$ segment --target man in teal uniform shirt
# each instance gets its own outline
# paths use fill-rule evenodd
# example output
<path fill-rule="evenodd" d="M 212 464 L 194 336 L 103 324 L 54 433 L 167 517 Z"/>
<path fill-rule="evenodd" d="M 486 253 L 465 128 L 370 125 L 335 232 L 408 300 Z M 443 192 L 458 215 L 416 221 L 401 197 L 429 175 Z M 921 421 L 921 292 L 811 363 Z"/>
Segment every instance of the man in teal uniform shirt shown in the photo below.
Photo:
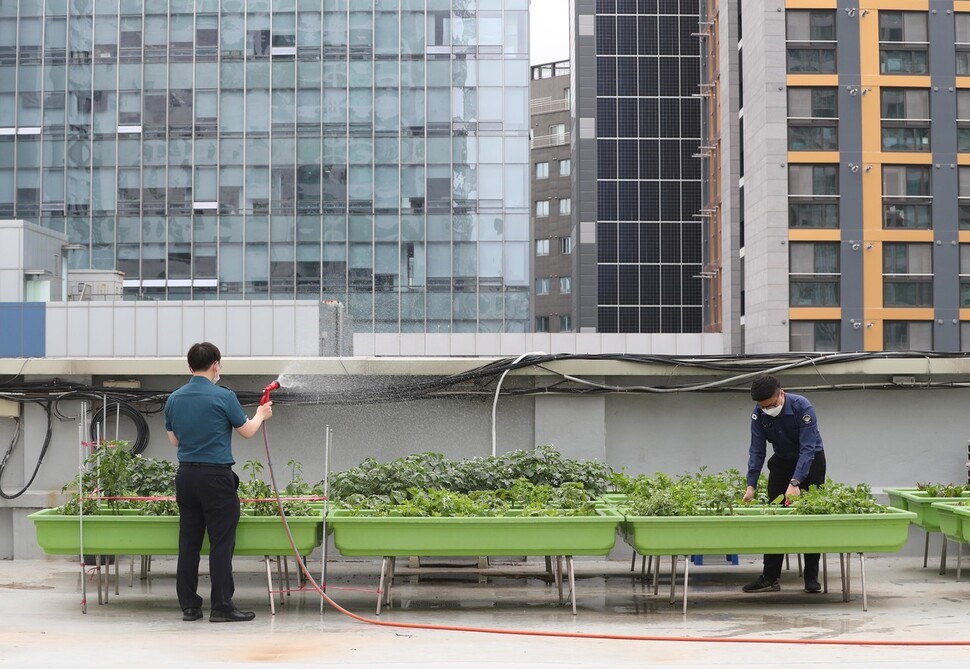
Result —
<path fill-rule="evenodd" d="M 221 353 L 215 345 L 205 342 L 195 344 L 188 350 L 187 359 L 192 379 L 169 396 L 165 406 L 165 425 L 170 442 L 178 449 L 179 468 L 176 477 L 176 497 L 180 514 L 179 551 L 177 567 L 177 592 L 184 620 L 190 621 L 202 618 L 202 598 L 197 594 L 200 554 L 204 537 L 208 532 L 210 542 L 211 622 L 232 622 L 253 620 L 255 613 L 239 611 L 232 599 L 234 588 L 232 565 L 236 529 L 240 515 L 240 504 L 237 492 L 239 479 L 232 470 L 233 461 L 231 442 L 233 429 L 245 438 L 251 438 L 272 415 L 271 401 L 258 407 L 255 416 L 249 420 L 233 391 L 216 385 L 221 369 Z"/>

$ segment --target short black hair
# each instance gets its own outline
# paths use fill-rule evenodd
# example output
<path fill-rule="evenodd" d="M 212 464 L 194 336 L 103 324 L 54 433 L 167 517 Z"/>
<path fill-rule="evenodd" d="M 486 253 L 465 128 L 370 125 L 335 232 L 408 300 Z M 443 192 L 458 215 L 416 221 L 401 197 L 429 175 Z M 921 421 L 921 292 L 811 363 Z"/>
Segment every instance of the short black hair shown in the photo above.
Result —
<path fill-rule="evenodd" d="M 752 383 L 750 392 L 752 400 L 759 402 L 772 398 L 782 386 L 774 376 L 767 374 L 761 374 L 754 379 Z"/>
<path fill-rule="evenodd" d="M 207 342 L 193 344 L 190 348 L 187 355 L 188 365 L 193 372 L 201 372 L 209 369 L 213 363 L 221 361 L 221 354 L 219 349 L 214 344 Z"/>

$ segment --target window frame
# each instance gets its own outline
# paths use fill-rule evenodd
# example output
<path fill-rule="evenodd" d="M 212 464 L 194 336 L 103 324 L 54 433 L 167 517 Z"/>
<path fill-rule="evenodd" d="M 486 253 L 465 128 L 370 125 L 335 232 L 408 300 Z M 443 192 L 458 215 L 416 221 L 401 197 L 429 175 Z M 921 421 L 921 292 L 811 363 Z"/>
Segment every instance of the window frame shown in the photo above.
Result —
<path fill-rule="evenodd" d="M 879 41 L 879 75 L 926 75 L 930 74 L 928 31 L 928 11 L 894 10 L 880 10 L 879 15 L 878 37 Z M 907 16 L 923 15 L 924 23 L 923 35 L 925 39 L 919 40 L 912 39 L 903 34 L 901 40 L 889 39 L 884 39 L 884 22 L 897 15 L 902 18 L 902 29 L 905 34 Z M 908 68 L 894 69 L 889 68 L 891 54 L 910 54 L 910 63 Z M 920 70 L 913 70 L 914 54 L 924 54 Z"/>

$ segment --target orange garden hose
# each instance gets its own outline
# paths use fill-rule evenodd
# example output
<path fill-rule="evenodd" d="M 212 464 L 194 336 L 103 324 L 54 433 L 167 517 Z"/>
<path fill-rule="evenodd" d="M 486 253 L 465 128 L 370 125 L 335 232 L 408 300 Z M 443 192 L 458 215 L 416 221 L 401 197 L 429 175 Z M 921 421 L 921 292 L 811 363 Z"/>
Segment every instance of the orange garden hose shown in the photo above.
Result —
<path fill-rule="evenodd" d="M 861 640 L 736 637 L 702 637 L 658 635 L 635 635 L 581 632 L 563 632 L 544 630 L 530 630 L 384 621 L 365 617 L 351 612 L 330 598 L 309 572 L 296 547 L 283 510 L 282 503 L 276 484 L 268 442 L 265 422 L 262 426 L 264 444 L 270 480 L 283 526 L 300 570 L 316 592 L 335 610 L 359 622 L 390 628 L 447 631 L 526 636 L 633 641 L 716 643 L 781 644 L 844 646 L 890 646 L 905 647 L 970 646 L 970 640 Z"/>

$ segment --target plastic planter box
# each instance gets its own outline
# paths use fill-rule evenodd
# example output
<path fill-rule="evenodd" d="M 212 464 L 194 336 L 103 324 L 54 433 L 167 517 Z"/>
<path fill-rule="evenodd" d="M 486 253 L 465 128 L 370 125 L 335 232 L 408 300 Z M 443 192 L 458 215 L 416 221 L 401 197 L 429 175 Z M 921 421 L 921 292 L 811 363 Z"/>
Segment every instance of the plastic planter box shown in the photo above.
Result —
<path fill-rule="evenodd" d="M 937 519 L 939 531 L 943 533 L 946 538 L 961 543 L 969 540 L 966 538 L 970 535 L 970 507 L 958 506 L 961 501 L 938 501 L 931 504 L 931 508 Z"/>
<path fill-rule="evenodd" d="M 914 492 L 920 490 L 915 487 L 903 487 L 901 488 L 884 488 L 884 492 L 888 495 L 889 501 L 891 507 L 907 510 L 906 502 L 902 495 L 903 492 Z"/>
<path fill-rule="evenodd" d="M 555 555 L 607 555 L 614 546 L 617 528 L 623 517 L 612 508 L 600 507 L 594 516 L 554 517 L 526 517 L 515 515 L 514 511 L 503 517 L 396 517 L 354 516 L 342 509 L 331 510 L 327 517 L 328 526 L 333 528 L 335 546 L 345 556 L 481 556 L 524 555 L 534 556 Z"/>
<path fill-rule="evenodd" d="M 645 555 L 658 555 L 792 553 L 813 553 L 896 552 L 907 542 L 909 523 L 916 518 L 914 513 L 888 507 L 886 513 L 872 514 L 795 515 L 782 510 L 774 515 L 764 515 L 760 509 L 741 509 L 741 515 L 727 516 L 664 517 L 643 517 L 627 516 L 624 526 L 625 540 L 638 552 Z"/>
<path fill-rule="evenodd" d="M 119 515 L 108 512 L 83 516 L 84 554 L 101 555 L 174 555 L 178 553 L 179 516 L 142 516 L 135 510 L 123 510 Z M 280 519 L 274 516 L 261 517 L 242 515 L 237 530 L 235 556 L 257 556 L 290 554 L 292 550 Z M 55 555 L 78 555 L 80 551 L 80 517 L 57 514 L 57 509 L 44 509 L 28 516 L 35 524 L 38 543 L 45 553 Z M 297 547 L 302 555 L 308 554 L 322 542 L 322 515 L 310 516 L 286 517 Z M 208 540 L 203 545 L 203 552 L 208 552 Z"/>
<path fill-rule="evenodd" d="M 913 522 L 928 532 L 936 532 L 941 531 L 939 514 L 935 504 L 941 502 L 967 500 L 967 497 L 930 497 L 925 492 L 917 490 L 911 491 L 902 490 L 899 494 L 906 503 L 906 509 L 916 514 L 917 518 Z"/>

